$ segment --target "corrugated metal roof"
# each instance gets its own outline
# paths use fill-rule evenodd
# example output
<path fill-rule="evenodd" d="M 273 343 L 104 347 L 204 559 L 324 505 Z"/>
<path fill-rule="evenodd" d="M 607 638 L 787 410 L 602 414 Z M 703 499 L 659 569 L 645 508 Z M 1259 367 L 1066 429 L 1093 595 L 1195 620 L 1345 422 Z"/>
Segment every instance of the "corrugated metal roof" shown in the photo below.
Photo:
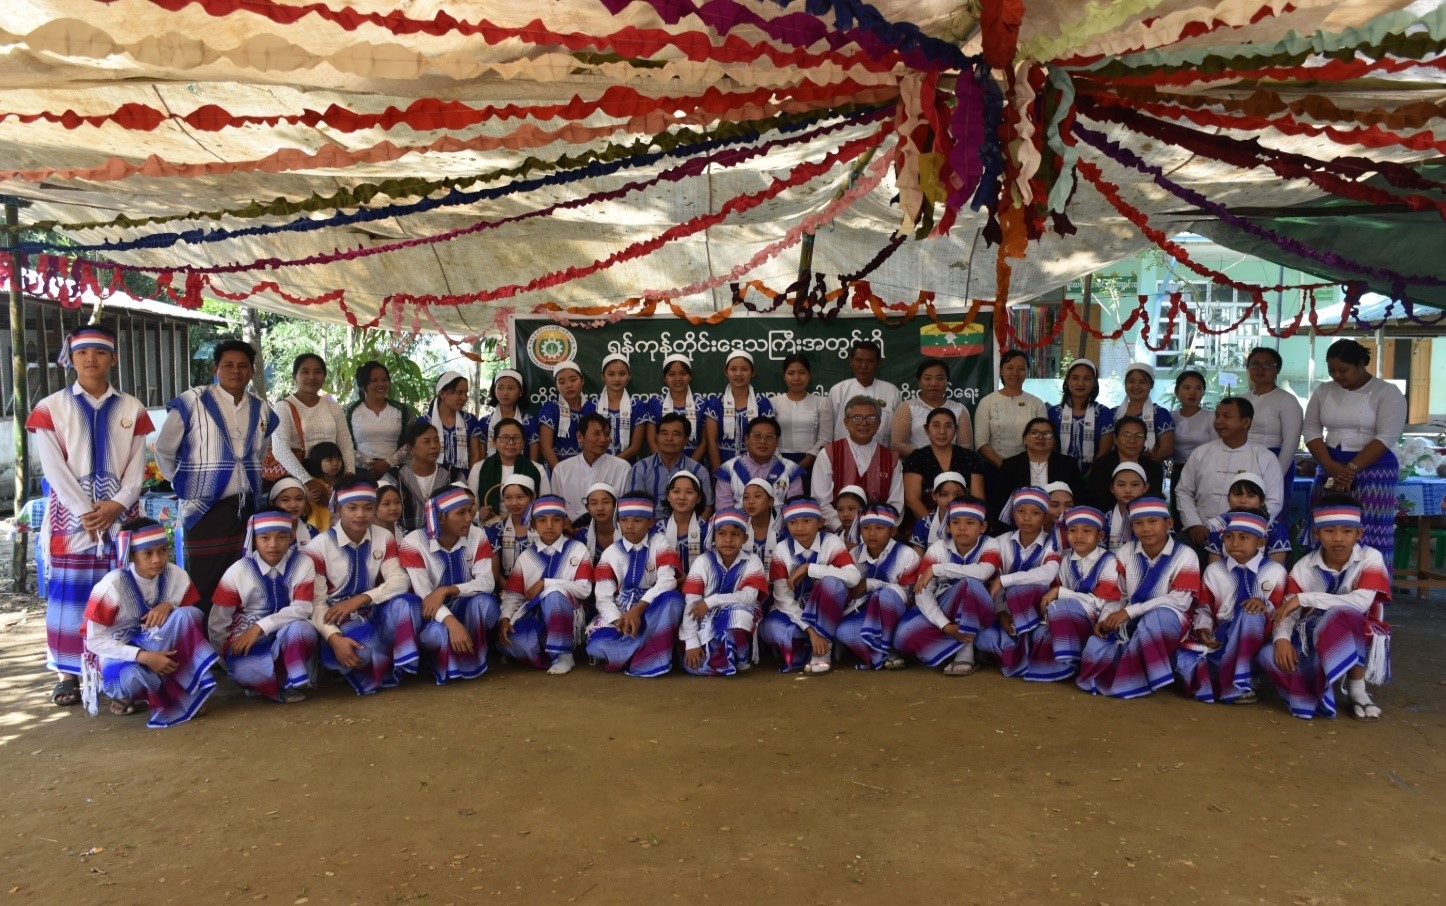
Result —
<path fill-rule="evenodd" d="M 1364 329 L 1373 329 L 1385 319 L 1391 327 L 1407 327 L 1417 325 L 1407 317 L 1403 304 L 1384 295 L 1368 293 L 1363 295 L 1352 320 Z M 1411 313 L 1416 319 L 1428 322 L 1423 326 L 1438 329 L 1446 327 L 1446 311 L 1420 303 L 1412 303 Z M 1318 322 L 1324 326 L 1333 326 L 1340 323 L 1343 315 L 1345 303 L 1340 303 L 1320 310 L 1317 314 Z"/>

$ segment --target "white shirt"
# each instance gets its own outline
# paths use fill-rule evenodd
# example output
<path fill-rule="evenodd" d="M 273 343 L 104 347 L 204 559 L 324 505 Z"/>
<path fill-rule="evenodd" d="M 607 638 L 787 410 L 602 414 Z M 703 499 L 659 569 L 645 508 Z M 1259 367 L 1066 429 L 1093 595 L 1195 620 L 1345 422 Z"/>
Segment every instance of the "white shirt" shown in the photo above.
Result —
<path fill-rule="evenodd" d="M 1324 382 L 1311 394 L 1304 420 L 1303 435 L 1306 442 L 1323 438 L 1329 446 L 1348 451 L 1359 451 L 1373 440 L 1379 440 L 1393 453 L 1407 420 L 1407 400 L 1398 388 L 1373 376 L 1359 389 L 1350 392 L 1332 380 Z"/>
<path fill-rule="evenodd" d="M 495 577 L 493 569 L 493 551 L 483 530 L 476 526 L 471 526 L 466 536 L 457 539 L 450 549 L 443 547 L 438 539 L 428 538 L 423 530 L 414 530 L 406 535 L 400 551 L 400 561 L 414 593 L 424 598 L 442 584 L 443 565 L 436 555 L 455 552 L 460 548 L 463 552 L 463 564 L 467 567 L 468 579 L 455 584 L 457 597 L 467 597 L 478 594 L 491 594 L 495 589 Z M 445 604 L 434 613 L 434 621 L 440 623 L 453 614 Z"/>
<path fill-rule="evenodd" d="M 945 408 L 954 414 L 957 425 L 955 440 L 959 445 L 974 449 L 975 445 L 972 421 L 968 411 L 961 402 L 946 399 L 940 407 L 931 406 L 917 397 L 911 397 L 895 411 L 891 427 L 892 447 L 901 455 L 929 445 L 929 439 L 926 431 L 928 416 L 935 408 Z"/>
<path fill-rule="evenodd" d="M 552 482 L 554 493 L 563 498 L 567 505 L 569 520 L 576 520 L 586 513 L 586 494 L 589 487 L 597 483 L 607 483 L 620 496 L 629 490 L 631 468 L 626 461 L 610 454 L 603 454 L 590 465 L 582 453 L 561 461 L 554 471 Z"/>
<path fill-rule="evenodd" d="M 974 437 L 976 449 L 989 445 L 1003 460 L 1024 451 L 1023 432 L 1030 419 L 1047 417 L 1046 405 L 1042 400 L 1026 392 L 1014 397 L 1005 396 L 1000 390 L 985 396 L 976 408 L 974 419 Z"/>
<path fill-rule="evenodd" d="M 325 640 L 340 630 L 337 625 L 325 622 L 325 614 L 334 597 L 347 585 L 351 572 L 352 552 L 361 544 L 352 542 L 348 535 L 338 527 L 334 533 L 330 530 L 319 534 L 305 545 L 304 551 L 312 560 L 316 575 L 313 597 L 312 622 Z M 400 563 L 398 545 L 392 531 L 373 524 L 363 542 L 370 541 L 370 558 L 365 567 L 367 575 L 361 586 L 373 603 L 384 603 L 409 590 L 409 580 Z"/>
<path fill-rule="evenodd" d="M 830 399 L 824 395 L 810 393 L 803 400 L 795 401 L 788 398 L 786 394 L 771 395 L 769 398 L 782 431 L 778 448 L 779 452 L 796 456 L 817 455 L 821 448 L 834 439 L 834 411 Z"/>
<path fill-rule="evenodd" d="M 841 524 L 833 506 L 834 490 L 834 467 L 830 459 L 830 450 L 826 448 L 819 453 L 814 465 L 810 486 L 811 493 L 820 505 L 825 525 L 831 531 L 837 531 Z M 888 502 L 899 512 L 904 512 L 904 497 L 902 475 L 902 462 L 896 457 L 889 487 Z M 877 439 L 862 447 L 848 439 L 847 444 L 853 455 L 858 472 L 864 474 L 880 446 Z"/>
<path fill-rule="evenodd" d="M 207 623 L 207 638 L 218 652 L 224 652 L 227 642 L 254 624 L 259 625 L 264 635 L 271 636 L 288 623 L 310 621 L 314 610 L 314 564 L 304 552 L 296 551 L 288 588 L 288 602 L 271 614 L 267 590 L 248 561 L 253 561 L 263 577 L 272 578 L 282 576 L 287 563 L 286 557 L 277 565 L 266 564 L 255 552 L 227 567 L 216 592 Z"/>
<path fill-rule="evenodd" d="M 1177 501 L 1182 525 L 1187 528 L 1204 524 L 1210 519 L 1229 511 L 1228 491 L 1241 472 L 1254 472 L 1260 475 L 1265 485 L 1262 489 L 1266 495 L 1266 509 L 1272 521 L 1279 515 L 1283 502 L 1283 482 L 1277 457 L 1265 447 L 1248 441 L 1237 448 L 1228 447 L 1223 440 L 1217 439 L 1199 447 L 1192 453 L 1181 474 L 1177 486 Z"/>
<path fill-rule="evenodd" d="M 880 425 L 887 431 L 891 425 L 893 413 L 902 403 L 902 394 L 898 387 L 888 382 L 875 379 L 869 386 L 865 387 L 852 377 L 833 386 L 829 392 L 829 399 L 834 415 L 833 438 L 848 436 L 844 420 L 848 401 L 856 396 L 863 396 L 877 401 L 882 408 Z"/>
<path fill-rule="evenodd" d="M 1194 415 L 1186 417 L 1178 410 L 1171 411 L 1175 426 L 1175 440 L 1176 444 L 1172 459 L 1175 464 L 1182 465 L 1187 462 L 1190 455 L 1196 448 L 1217 438 L 1213 424 L 1214 414 L 1212 410 L 1202 407 Z M 1252 429 L 1249 439 L 1259 444 Z"/>
<path fill-rule="evenodd" d="M 389 404 L 385 405 L 380 413 L 374 412 L 364 403 L 352 409 L 350 429 L 355 441 L 355 454 L 365 461 L 376 459 L 384 460 L 393 465 L 399 464 L 405 456 L 405 448 L 397 447 L 398 439 L 402 434 L 401 410 Z"/>
<path fill-rule="evenodd" d="M 1253 392 L 1242 394 L 1243 398 L 1249 400 L 1255 409 L 1249 433 L 1249 441 L 1280 450 L 1279 460 L 1283 475 L 1294 475 L 1294 458 L 1300 444 L 1302 432 L 1304 413 L 1299 400 L 1288 391 L 1278 387 L 1266 394 L 1260 396 Z"/>
<path fill-rule="evenodd" d="M 314 406 L 305 405 L 293 394 L 272 406 L 279 421 L 271 439 L 273 455 L 292 477 L 304 483 L 311 477 L 292 451 L 294 447 L 308 451 L 317 444 L 325 442 L 335 443 L 341 450 L 345 473 L 355 472 L 355 451 L 350 429 L 340 406 L 334 398 L 323 394 Z M 298 439 L 293 418 L 293 407 L 300 420 L 303 437 Z"/>

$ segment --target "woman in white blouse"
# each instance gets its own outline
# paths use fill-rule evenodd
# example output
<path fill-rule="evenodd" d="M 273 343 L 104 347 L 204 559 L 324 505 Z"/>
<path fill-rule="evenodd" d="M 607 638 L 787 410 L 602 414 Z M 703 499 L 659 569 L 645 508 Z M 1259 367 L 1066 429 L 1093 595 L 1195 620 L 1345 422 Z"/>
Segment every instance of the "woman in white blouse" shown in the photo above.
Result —
<path fill-rule="evenodd" d="M 1333 492 L 1352 494 L 1362 507 L 1364 535 L 1361 543 L 1379 550 L 1387 564 L 1392 563 L 1397 504 L 1396 491 L 1399 464 L 1393 450 L 1407 421 L 1407 400 L 1398 388 L 1369 374 L 1370 351 L 1356 341 L 1344 339 L 1334 342 L 1327 351 L 1327 366 L 1331 379 L 1315 389 L 1306 408 L 1303 433 L 1307 448 L 1319 464 L 1311 505 L 1323 494 Z M 1307 516 L 1307 537 L 1311 524 Z"/>
<path fill-rule="evenodd" d="M 306 452 L 320 442 L 335 443 L 341 450 L 345 474 L 355 471 L 355 449 L 349 426 L 339 403 L 332 397 L 321 393 L 327 374 L 326 362 L 317 354 L 305 353 L 294 358 L 292 374 L 296 390 L 272 407 L 278 418 L 278 425 L 271 437 L 272 454 L 291 477 L 305 485 L 312 479 L 302 462 Z M 325 503 L 326 489 L 317 483 L 310 493 L 313 502 Z"/>
<path fill-rule="evenodd" d="M 942 361 L 925 359 L 916 369 L 916 381 L 917 393 L 898 407 L 893 416 L 890 438 L 892 450 L 901 456 L 906 456 L 915 450 L 929 445 L 930 441 L 927 424 L 929 414 L 937 408 L 947 408 L 954 413 L 957 423 L 956 444 L 973 450 L 974 440 L 971 415 L 961 402 L 948 400 L 949 376 L 947 367 Z"/>
<path fill-rule="evenodd" d="M 1261 444 L 1277 454 L 1285 484 L 1282 500 L 1288 503 L 1295 470 L 1295 458 L 1301 439 L 1304 413 L 1299 400 L 1290 392 L 1276 385 L 1284 361 L 1278 351 L 1268 347 L 1257 347 L 1245 357 L 1251 391 L 1242 395 L 1255 407 L 1248 437 L 1249 442 Z"/>
<path fill-rule="evenodd" d="M 979 456 L 989 465 L 998 469 L 1006 459 L 1024 452 L 1024 428 L 1032 419 L 1047 417 L 1046 404 L 1039 398 L 1024 391 L 1023 384 L 1028 374 L 1030 363 L 1026 354 L 1018 349 L 1006 351 L 1001 357 L 999 368 L 1002 388 L 984 397 L 976 408 L 974 420 L 974 435 Z"/>
<path fill-rule="evenodd" d="M 782 378 L 787 389 L 785 393 L 772 395 L 770 399 L 781 428 L 778 451 L 781 456 L 800 465 L 806 470 L 811 468 L 819 451 L 833 440 L 834 414 L 828 395 L 810 392 L 811 364 L 804 354 L 796 353 L 784 358 Z"/>
<path fill-rule="evenodd" d="M 1175 427 L 1175 444 L 1172 459 L 1177 473 L 1197 447 L 1216 439 L 1213 410 L 1200 405 L 1206 391 L 1205 378 L 1201 372 L 1193 370 L 1180 372 L 1175 381 L 1175 396 L 1180 406 L 1171 412 Z"/>

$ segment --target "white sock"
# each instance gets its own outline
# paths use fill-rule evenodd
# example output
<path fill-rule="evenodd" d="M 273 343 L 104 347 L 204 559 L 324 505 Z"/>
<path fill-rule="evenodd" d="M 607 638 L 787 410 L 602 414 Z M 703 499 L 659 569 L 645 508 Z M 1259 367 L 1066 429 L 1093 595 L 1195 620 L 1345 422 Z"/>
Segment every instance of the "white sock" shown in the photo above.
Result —
<path fill-rule="evenodd" d="M 1371 703 L 1371 699 L 1366 689 L 1366 684 L 1364 679 L 1348 679 L 1346 682 L 1346 687 L 1349 700 L 1354 703 L 1363 704 Z"/>
<path fill-rule="evenodd" d="M 975 657 L 975 646 L 972 640 L 963 646 L 956 654 L 953 659 L 953 663 L 970 664 L 974 663 Z"/>
<path fill-rule="evenodd" d="M 548 668 L 547 673 L 553 675 L 563 675 L 571 671 L 575 665 L 574 655 L 569 652 L 556 656 L 552 665 Z"/>

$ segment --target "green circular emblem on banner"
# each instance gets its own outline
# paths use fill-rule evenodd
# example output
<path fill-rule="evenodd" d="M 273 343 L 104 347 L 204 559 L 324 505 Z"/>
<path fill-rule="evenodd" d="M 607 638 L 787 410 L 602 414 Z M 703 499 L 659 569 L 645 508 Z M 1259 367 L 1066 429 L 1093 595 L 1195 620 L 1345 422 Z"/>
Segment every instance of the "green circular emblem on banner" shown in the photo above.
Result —
<path fill-rule="evenodd" d="M 557 364 L 574 358 L 578 348 L 574 335 L 566 328 L 556 325 L 548 325 L 539 329 L 528 338 L 527 346 L 528 356 L 535 366 L 549 371 Z"/>

